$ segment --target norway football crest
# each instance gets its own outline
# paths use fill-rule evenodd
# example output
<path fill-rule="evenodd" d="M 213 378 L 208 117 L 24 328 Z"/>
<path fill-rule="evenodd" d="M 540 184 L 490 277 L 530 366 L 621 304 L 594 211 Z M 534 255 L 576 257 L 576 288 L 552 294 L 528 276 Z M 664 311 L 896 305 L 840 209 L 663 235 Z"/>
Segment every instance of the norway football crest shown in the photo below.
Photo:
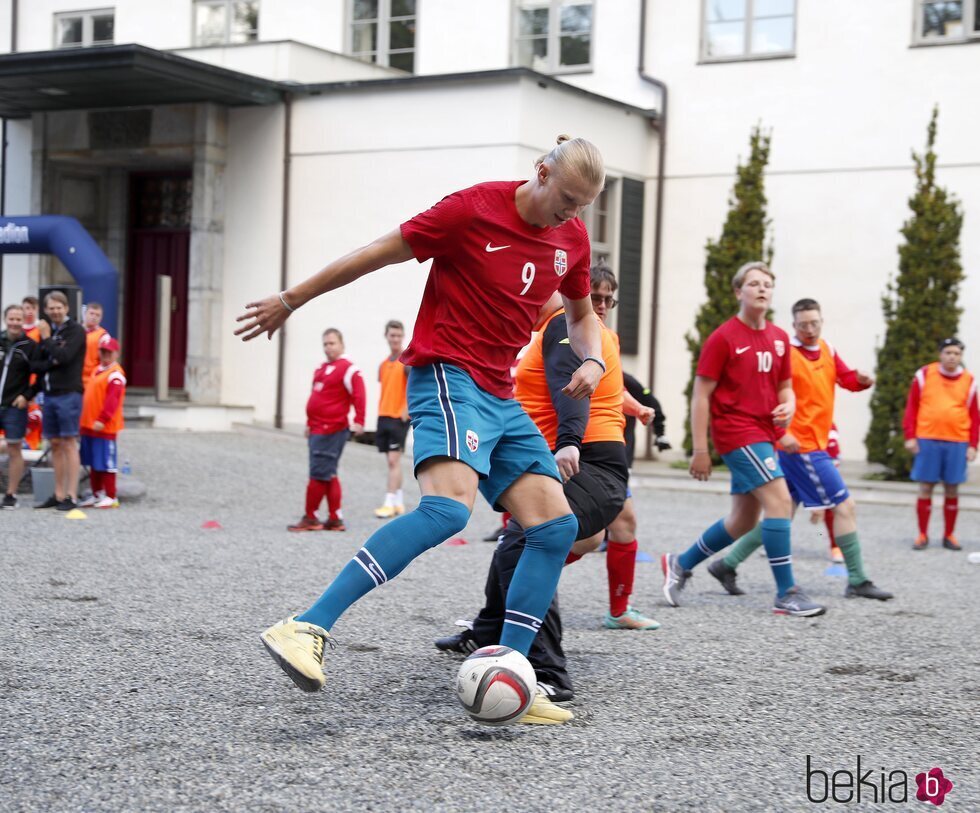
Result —
<path fill-rule="evenodd" d="M 479 445 L 479 439 L 477 434 L 471 430 L 466 430 L 466 443 L 467 447 L 471 453 L 475 453 L 478 449 Z"/>
<path fill-rule="evenodd" d="M 777 464 L 773 457 L 767 457 L 764 461 L 766 468 L 773 472 L 777 469 Z"/>
<path fill-rule="evenodd" d="M 556 249 L 554 263 L 555 271 L 558 276 L 562 276 L 567 272 L 568 268 L 567 253 L 561 249 Z"/>
<path fill-rule="evenodd" d="M 775 349 L 777 356 L 782 357 L 785 352 L 785 343 L 781 340 L 774 340 Z"/>

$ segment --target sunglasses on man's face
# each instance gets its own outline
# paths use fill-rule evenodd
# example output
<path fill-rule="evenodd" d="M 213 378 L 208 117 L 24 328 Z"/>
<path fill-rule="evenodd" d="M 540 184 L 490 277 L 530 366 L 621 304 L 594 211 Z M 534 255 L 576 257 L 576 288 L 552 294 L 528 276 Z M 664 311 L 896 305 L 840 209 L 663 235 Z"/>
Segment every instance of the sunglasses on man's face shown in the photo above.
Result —
<path fill-rule="evenodd" d="M 598 294 L 591 294 L 591 298 L 593 305 L 597 306 L 604 303 L 608 309 L 612 309 L 616 307 L 618 303 L 617 299 L 610 295 L 605 296 Z"/>

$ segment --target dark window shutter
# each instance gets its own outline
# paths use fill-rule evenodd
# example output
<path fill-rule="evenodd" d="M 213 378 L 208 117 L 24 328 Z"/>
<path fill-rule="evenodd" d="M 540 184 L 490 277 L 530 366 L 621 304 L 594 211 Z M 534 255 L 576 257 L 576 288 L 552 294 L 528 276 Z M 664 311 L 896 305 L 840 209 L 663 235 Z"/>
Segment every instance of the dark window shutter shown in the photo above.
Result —
<path fill-rule="evenodd" d="M 623 177 L 622 184 L 620 244 L 619 250 L 617 327 L 622 354 L 634 355 L 638 353 L 640 320 L 640 296 L 642 272 L 642 247 L 644 216 L 644 182 Z"/>

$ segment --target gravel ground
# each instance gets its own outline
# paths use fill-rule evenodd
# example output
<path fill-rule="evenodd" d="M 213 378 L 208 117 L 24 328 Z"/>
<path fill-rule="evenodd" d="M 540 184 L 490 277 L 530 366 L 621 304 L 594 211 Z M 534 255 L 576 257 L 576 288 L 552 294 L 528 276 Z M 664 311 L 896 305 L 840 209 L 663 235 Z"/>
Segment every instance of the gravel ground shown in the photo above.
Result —
<path fill-rule="evenodd" d="M 796 579 L 831 608 L 825 617 L 809 620 L 771 615 L 772 581 L 762 557 L 742 566 L 743 597 L 731 598 L 700 567 L 678 610 L 663 606 L 657 562 L 638 564 L 634 604 L 664 623 L 657 632 L 605 631 L 606 577 L 601 554 L 566 569 L 560 589 L 577 698 L 571 705 L 577 719 L 566 726 L 486 728 L 473 724 L 456 705 L 450 686 L 457 663 L 432 647 L 432 638 L 451 632 L 454 619 L 477 610 L 492 545 L 478 541 L 496 520 L 482 503 L 463 535 L 470 544 L 436 548 L 391 584 L 356 605 L 334 628 L 341 646 L 329 656 L 327 690 L 313 697 L 297 691 L 264 652 L 256 633 L 288 612 L 306 607 L 378 523 L 371 515 L 384 486 L 382 458 L 367 447 L 349 445 L 342 467 L 349 532 L 288 535 L 284 527 L 301 513 L 306 445 L 299 438 L 252 432 L 198 435 L 136 429 L 122 437 L 122 452 L 149 489 L 148 497 L 114 512 L 91 512 L 85 522 L 25 509 L 0 514 L 0 610 L 1 809 L 66 811 L 577 810 L 789 811 L 816 808 L 807 799 L 806 768 L 855 771 L 857 757 L 878 786 L 881 770 L 907 772 L 909 803 L 874 805 L 865 783 L 859 809 L 927 809 L 914 800 L 916 773 L 939 765 L 954 784 L 943 810 L 980 811 L 977 594 L 980 567 L 941 549 L 911 552 L 912 507 L 866 506 L 860 511 L 865 557 L 872 579 L 899 594 L 891 603 L 842 599 L 845 580 L 830 574 L 818 532 L 802 518 L 794 524 Z M 725 496 L 644 488 L 637 490 L 641 550 L 651 555 L 682 548 L 727 508 Z M 969 550 L 980 542 L 975 515 L 965 514 L 960 535 Z M 223 528 L 201 529 L 211 519 Z"/>

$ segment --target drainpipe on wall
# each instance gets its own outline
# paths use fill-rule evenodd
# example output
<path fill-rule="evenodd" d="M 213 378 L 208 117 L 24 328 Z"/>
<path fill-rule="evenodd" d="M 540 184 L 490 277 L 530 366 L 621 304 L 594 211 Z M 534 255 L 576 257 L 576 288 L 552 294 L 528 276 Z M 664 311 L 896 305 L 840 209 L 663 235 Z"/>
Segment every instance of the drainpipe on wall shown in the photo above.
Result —
<path fill-rule="evenodd" d="M 288 286 L 287 278 L 288 256 L 290 182 L 291 166 L 291 127 L 292 93 L 286 92 L 284 100 L 284 130 L 283 185 L 281 236 L 281 249 L 279 291 L 285 290 Z M 286 343 L 286 325 L 282 325 L 279 332 L 276 391 L 274 427 L 280 430 L 283 426 L 284 378 Z"/>
<path fill-rule="evenodd" d="M 660 283 L 663 211 L 668 115 L 668 88 L 664 82 L 649 75 L 645 70 L 645 44 L 646 34 L 647 0 L 640 0 L 641 5 L 638 68 L 638 74 L 641 80 L 655 86 L 661 93 L 661 107 L 660 114 L 655 123 L 658 134 L 658 164 L 653 266 L 653 283 L 650 326 L 650 354 L 647 380 L 650 388 L 655 393 L 656 356 L 655 347 L 658 328 L 659 296 Z M 651 426 L 646 433 L 646 458 L 651 459 L 653 452 L 653 431 Z"/>

